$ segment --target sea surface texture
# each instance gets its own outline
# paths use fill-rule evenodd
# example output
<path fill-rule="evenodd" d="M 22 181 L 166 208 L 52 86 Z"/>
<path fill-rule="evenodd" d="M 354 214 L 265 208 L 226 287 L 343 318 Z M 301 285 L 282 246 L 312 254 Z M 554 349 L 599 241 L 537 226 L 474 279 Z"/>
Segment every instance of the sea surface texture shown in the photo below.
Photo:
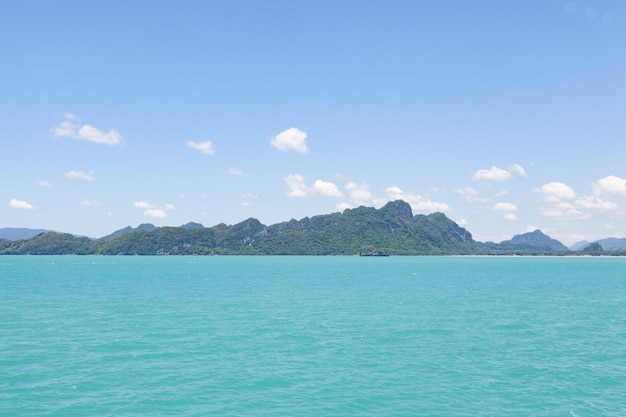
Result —
<path fill-rule="evenodd" d="M 550 417 L 626 416 L 626 258 L 410 257 L 94 257 L 0 256 L 0 416 L 546 416 Z"/>

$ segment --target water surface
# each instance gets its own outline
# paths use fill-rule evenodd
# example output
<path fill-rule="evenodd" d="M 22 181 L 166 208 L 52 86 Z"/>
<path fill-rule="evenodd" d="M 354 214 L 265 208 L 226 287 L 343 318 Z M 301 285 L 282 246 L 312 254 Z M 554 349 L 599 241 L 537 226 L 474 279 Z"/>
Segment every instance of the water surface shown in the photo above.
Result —
<path fill-rule="evenodd" d="M 0 408 L 5 416 L 326 416 L 625 416 L 626 400 L 626 258 L 437 257 L 144 257 L 4 256 L 0 258 Z"/>

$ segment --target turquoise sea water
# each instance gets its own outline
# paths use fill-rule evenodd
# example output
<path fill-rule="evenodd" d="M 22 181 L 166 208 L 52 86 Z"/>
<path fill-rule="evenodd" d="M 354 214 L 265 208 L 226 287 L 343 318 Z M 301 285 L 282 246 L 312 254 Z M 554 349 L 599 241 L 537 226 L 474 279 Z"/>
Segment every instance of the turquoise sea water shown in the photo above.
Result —
<path fill-rule="evenodd" d="M 363 257 L 90 257 L 0 256 L 0 416 L 574 416 L 626 416 L 626 258 Z"/>

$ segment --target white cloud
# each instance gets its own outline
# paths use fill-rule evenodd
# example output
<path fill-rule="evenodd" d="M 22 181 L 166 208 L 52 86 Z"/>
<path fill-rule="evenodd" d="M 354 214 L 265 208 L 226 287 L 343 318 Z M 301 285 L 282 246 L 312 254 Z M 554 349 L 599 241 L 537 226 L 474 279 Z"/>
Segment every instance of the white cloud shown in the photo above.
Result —
<path fill-rule="evenodd" d="M 572 204 L 564 202 L 560 202 L 552 204 L 548 207 L 540 207 L 540 215 L 547 217 L 555 218 L 560 219 L 586 219 L 590 216 L 580 211 Z"/>
<path fill-rule="evenodd" d="M 167 216 L 165 210 L 161 209 L 149 209 L 144 211 L 144 215 L 147 217 L 156 218 L 166 218 Z"/>
<path fill-rule="evenodd" d="M 167 216 L 166 210 L 167 211 L 176 209 L 172 204 L 168 203 L 163 206 L 142 201 L 138 201 L 134 203 L 133 202 L 133 206 L 137 208 L 144 209 L 143 216 L 154 218 L 166 218 Z"/>
<path fill-rule="evenodd" d="M 243 177 L 247 175 L 243 170 L 236 168 L 229 168 L 228 173 L 232 174 L 233 175 Z"/>
<path fill-rule="evenodd" d="M 319 194 L 332 197 L 340 197 L 343 195 L 338 188 L 336 184 L 318 179 L 314 183 L 313 187 L 311 191 L 312 193 Z"/>
<path fill-rule="evenodd" d="M 561 182 L 552 182 L 543 185 L 534 191 L 542 193 L 546 195 L 546 201 L 550 202 L 554 202 L 558 201 L 562 199 L 574 199 L 576 195 L 572 188 L 565 184 Z"/>
<path fill-rule="evenodd" d="M 286 184 L 289 189 L 286 194 L 291 197 L 305 197 L 317 194 L 332 197 L 341 197 L 342 195 L 336 184 L 318 179 L 314 182 L 313 187 L 309 188 L 306 184 L 306 180 L 301 174 L 291 174 L 282 179 Z"/>
<path fill-rule="evenodd" d="M 259 195 L 253 193 L 247 192 L 241 195 L 241 196 L 244 200 L 241 204 L 242 206 L 247 207 L 252 206 L 252 203 L 248 200 L 255 200 L 259 198 Z"/>
<path fill-rule="evenodd" d="M 543 185 L 539 188 L 533 190 L 533 191 L 545 194 L 544 201 L 547 205 L 538 209 L 541 216 L 559 219 L 580 220 L 590 218 L 589 214 L 581 212 L 574 204 L 563 200 L 572 200 L 576 198 L 576 194 L 572 188 L 561 182 L 552 182 Z M 588 206 L 595 203 L 585 198 L 574 201 L 582 207 Z"/>
<path fill-rule="evenodd" d="M 49 129 L 54 137 L 67 137 L 78 140 L 84 140 L 96 143 L 101 143 L 109 145 L 117 145 L 121 143 L 122 137 L 116 130 L 112 129 L 107 132 L 101 130 L 89 124 L 80 125 L 79 120 L 76 116 L 70 113 L 66 113 L 65 116 L 66 120 L 60 123 L 59 126 Z"/>
<path fill-rule="evenodd" d="M 33 205 L 23 200 L 11 199 L 9 202 L 9 206 L 13 208 L 30 210 L 35 208 Z"/>
<path fill-rule="evenodd" d="M 134 203 L 133 202 L 134 207 L 143 209 L 147 209 L 156 207 L 155 205 L 142 201 L 138 201 Z"/>
<path fill-rule="evenodd" d="M 212 141 L 205 141 L 201 142 L 187 141 L 187 145 L 191 148 L 198 151 L 202 154 L 208 155 L 212 155 L 216 152 L 215 151 L 213 147 Z"/>
<path fill-rule="evenodd" d="M 497 211 L 515 211 L 517 210 L 517 206 L 513 203 L 499 202 L 494 205 L 493 209 Z"/>
<path fill-rule="evenodd" d="M 401 199 L 410 204 L 414 212 L 424 213 L 441 212 L 451 211 L 451 208 L 446 203 L 436 202 L 416 194 L 405 192 L 397 186 L 387 187 L 387 197 L 392 201 Z"/>
<path fill-rule="evenodd" d="M 367 184 L 357 184 L 354 182 L 348 182 L 345 187 L 345 188 L 349 193 L 350 198 L 355 204 L 360 205 L 364 205 L 368 203 L 371 199 L 372 195 Z"/>
<path fill-rule="evenodd" d="M 506 220 L 514 221 L 517 220 L 517 216 L 515 214 L 511 213 L 505 215 L 502 217 Z"/>
<path fill-rule="evenodd" d="M 466 187 L 462 189 L 458 189 L 454 190 L 454 192 L 460 195 L 467 201 L 471 203 L 478 202 L 486 202 L 490 200 L 491 199 L 487 198 L 479 197 L 478 192 L 474 189 L 470 187 Z"/>
<path fill-rule="evenodd" d="M 603 200 L 600 198 L 593 196 L 587 196 L 578 198 L 576 201 L 577 204 L 585 208 L 590 209 L 611 210 L 617 208 L 617 204 L 609 201 Z"/>
<path fill-rule="evenodd" d="M 473 176 L 474 180 L 482 180 L 505 181 L 510 180 L 512 176 L 509 171 L 493 166 L 489 169 L 482 169 L 475 172 Z"/>
<path fill-rule="evenodd" d="M 104 132 L 99 129 L 87 124 L 79 127 L 77 138 L 97 143 L 102 143 L 110 145 L 116 145 L 121 143 L 121 135 L 115 130 L 111 130 L 108 132 Z"/>
<path fill-rule="evenodd" d="M 53 188 L 53 186 L 52 184 L 48 182 L 43 180 L 41 180 L 37 181 L 37 183 L 40 187 L 49 188 Z"/>
<path fill-rule="evenodd" d="M 85 173 L 84 171 L 74 170 L 70 170 L 72 171 L 69 171 L 64 174 L 67 179 L 80 179 L 90 181 L 94 181 L 95 177 L 93 171 L 89 173 Z"/>
<path fill-rule="evenodd" d="M 286 184 L 289 190 L 286 194 L 290 197 L 306 197 L 309 193 L 303 176 L 299 174 L 290 174 L 282 179 Z"/>
<path fill-rule="evenodd" d="M 600 179 L 593 185 L 595 194 L 609 194 L 622 196 L 626 196 L 626 179 L 621 178 L 616 176 L 607 176 L 607 177 Z"/>
<path fill-rule="evenodd" d="M 527 177 L 527 174 L 523 167 L 518 164 L 514 164 L 507 170 L 494 166 L 489 169 L 481 169 L 475 172 L 473 176 L 473 180 L 480 180 L 501 181 L 501 182 L 510 180 L 514 174 L 521 177 Z"/>
<path fill-rule="evenodd" d="M 559 198 L 555 196 L 549 195 L 545 197 L 544 196 L 544 201 L 550 203 L 557 203 L 561 201 L 560 198 Z M 538 189 L 537 191 L 539 191 Z"/>
<path fill-rule="evenodd" d="M 381 206 L 390 200 L 383 198 L 374 198 L 370 190 L 370 186 L 366 183 L 359 183 L 349 180 L 349 178 L 343 177 L 342 179 L 347 181 L 345 188 L 349 196 L 349 201 L 342 202 L 337 205 L 337 209 L 341 211 L 361 206 Z"/>
<path fill-rule="evenodd" d="M 509 170 L 510 172 L 525 178 L 528 176 L 524 168 L 517 164 L 512 165 Z"/>
<path fill-rule="evenodd" d="M 96 207 L 102 205 L 102 203 L 98 201 L 92 200 L 88 200 L 84 199 L 79 201 L 79 204 L 84 207 Z"/>
<path fill-rule="evenodd" d="M 67 121 L 60 123 L 58 127 L 51 128 L 51 132 L 53 135 L 58 137 L 61 136 L 76 138 L 77 135 L 76 130 L 77 126 L 71 122 Z"/>
<path fill-rule="evenodd" d="M 306 143 L 307 133 L 298 129 L 299 128 L 292 127 L 281 132 L 269 143 L 277 149 L 284 152 L 291 151 L 295 151 L 301 153 L 308 153 L 309 149 Z"/>

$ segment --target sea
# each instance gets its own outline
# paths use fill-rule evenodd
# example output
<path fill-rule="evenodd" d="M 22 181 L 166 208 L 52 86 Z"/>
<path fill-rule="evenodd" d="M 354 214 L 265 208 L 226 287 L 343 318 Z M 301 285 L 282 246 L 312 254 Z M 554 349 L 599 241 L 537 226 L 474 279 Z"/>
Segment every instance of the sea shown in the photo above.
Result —
<path fill-rule="evenodd" d="M 626 257 L 439 257 L 161 256 L 0 256 L 0 416 L 545 416 L 556 417 L 626 416 Z"/>

